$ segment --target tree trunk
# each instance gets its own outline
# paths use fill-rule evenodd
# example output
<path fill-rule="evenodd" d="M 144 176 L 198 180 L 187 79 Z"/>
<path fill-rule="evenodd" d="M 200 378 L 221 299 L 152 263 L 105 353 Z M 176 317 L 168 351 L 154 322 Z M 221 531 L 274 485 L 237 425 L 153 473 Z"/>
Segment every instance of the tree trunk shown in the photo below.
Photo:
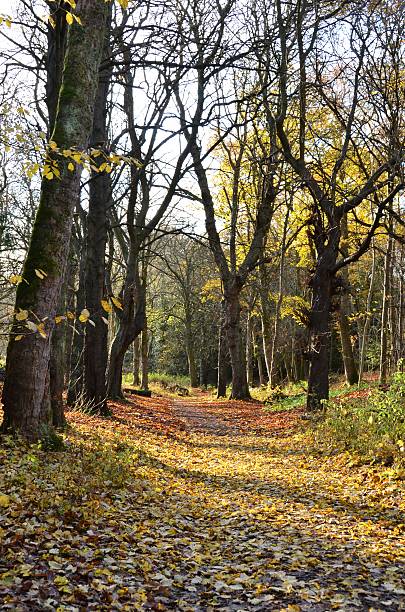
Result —
<path fill-rule="evenodd" d="M 326 257 L 320 256 L 312 280 L 312 297 L 309 330 L 310 340 L 310 348 L 309 352 L 310 364 L 308 383 L 307 409 L 311 411 L 322 408 L 322 401 L 329 399 L 329 357 L 331 336 L 330 323 L 331 300 L 332 294 L 332 278 Z"/>
<path fill-rule="evenodd" d="M 50 379 L 49 384 L 50 400 L 52 415 L 52 422 L 54 427 L 59 429 L 65 427 L 66 423 L 64 412 L 64 405 L 63 394 L 65 382 L 65 368 L 66 362 L 65 358 L 66 346 L 66 335 L 67 327 L 62 323 L 60 323 L 53 329 L 51 341 L 51 348 L 49 369 Z M 65 280 L 59 301 L 58 314 L 62 314 L 65 310 L 66 306 L 66 301 L 67 283 Z"/>
<path fill-rule="evenodd" d="M 356 383 L 358 379 L 358 374 L 353 351 L 351 339 L 349 319 L 351 312 L 350 296 L 349 292 L 350 282 L 348 268 L 346 267 L 342 269 L 341 275 L 343 282 L 343 292 L 341 296 L 338 318 L 339 320 L 339 328 L 346 382 L 349 386 Z M 341 223 L 341 234 L 343 239 L 341 245 L 341 252 L 343 257 L 347 258 L 349 255 L 349 250 L 347 245 L 348 241 L 348 236 L 347 215 L 343 215 Z"/>
<path fill-rule="evenodd" d="M 141 335 L 141 389 L 147 391 L 149 388 L 148 378 L 149 370 L 149 343 L 148 336 L 147 323 L 145 319 L 145 325 Z"/>
<path fill-rule="evenodd" d="M 268 379 L 270 382 L 272 354 L 272 338 L 271 315 L 271 309 L 268 294 L 269 289 L 267 283 L 265 269 L 264 265 L 260 265 L 259 270 L 259 278 L 261 309 L 261 318 L 262 334 L 263 352 L 267 373 Z"/>
<path fill-rule="evenodd" d="M 140 344 L 139 340 L 140 340 L 139 336 L 133 341 L 133 386 L 140 386 Z"/>
<path fill-rule="evenodd" d="M 246 364 L 243 351 L 242 337 L 240 319 L 240 311 L 239 292 L 235 287 L 225 288 L 224 296 L 225 300 L 225 326 L 232 370 L 232 384 L 231 399 L 250 399 L 250 395 L 247 380 Z"/>
<path fill-rule="evenodd" d="M 67 404 L 72 407 L 79 403 L 82 399 L 83 385 L 83 359 L 84 337 L 84 329 L 83 325 L 79 320 L 79 313 L 85 308 L 85 264 L 86 262 L 85 249 L 80 258 L 80 243 L 76 245 L 77 254 L 76 255 L 79 260 L 79 271 L 78 286 L 75 295 L 75 306 L 73 309 L 77 315 L 74 321 L 69 321 L 72 326 L 72 340 L 70 358 L 70 364 L 69 379 L 67 395 Z"/>
<path fill-rule="evenodd" d="M 122 373 L 125 354 L 130 346 L 141 332 L 145 325 L 145 294 L 146 290 L 145 285 L 141 284 L 135 273 L 134 278 L 128 281 L 128 298 L 124 298 L 123 303 L 123 310 L 119 315 L 119 326 L 111 347 L 108 371 L 108 397 L 113 398 L 122 398 Z"/>
<path fill-rule="evenodd" d="M 87 216 L 86 282 L 86 307 L 90 313 L 90 317 L 94 325 L 86 324 L 84 344 L 84 384 L 83 393 L 86 406 L 96 413 L 103 414 L 108 414 L 106 380 L 108 356 L 108 327 L 105 321 L 108 316 L 101 303 L 106 296 L 105 281 L 105 254 L 107 239 L 107 216 L 108 206 L 111 199 L 111 178 L 109 173 L 92 170 L 89 191 L 89 208 Z M 91 146 L 107 153 L 107 101 L 111 75 L 111 63 L 107 61 L 108 68 L 100 73 L 98 89 L 95 104 Z M 108 60 L 110 53 L 108 36 L 104 44 L 103 57 Z M 105 161 L 104 155 L 99 155 L 95 161 L 95 166 L 100 167 Z M 111 19 L 111 4 L 109 6 L 108 27 Z"/>
<path fill-rule="evenodd" d="M 43 407 L 45 389 L 49 366 L 51 335 L 68 255 L 73 215 L 79 195 L 81 170 L 78 165 L 73 172 L 68 169 L 68 160 L 49 151 L 48 156 L 55 156 L 60 176 L 52 179 L 42 178 L 40 202 L 23 271 L 24 281 L 18 286 L 16 298 L 16 309 L 32 311 L 42 321 L 46 338 L 37 333 L 26 334 L 26 328 L 15 319 L 7 353 L 6 375 L 3 393 L 4 415 L 3 430 L 17 432 L 30 440 L 36 440 L 51 427 L 50 416 Z M 69 33 L 55 127 L 52 138 L 60 150 L 76 148 L 79 152 L 87 148 L 91 129 L 98 74 L 105 31 L 107 6 L 98 0 L 79 0 L 76 11 L 85 25 L 73 24 Z M 39 268 L 46 273 L 46 278 L 39 278 L 36 272 Z M 23 333 L 24 338 L 16 343 L 14 337 Z"/>
<path fill-rule="evenodd" d="M 196 360 L 194 346 L 193 334 L 191 326 L 191 318 L 186 311 L 186 320 L 185 324 L 186 330 L 185 336 L 186 342 L 186 349 L 188 364 L 190 383 L 191 387 L 193 388 L 198 386 L 198 377 Z"/>
<path fill-rule="evenodd" d="M 388 340 L 388 322 L 389 306 L 391 298 L 390 294 L 391 288 L 391 264 L 392 256 L 393 240 L 391 236 L 388 237 L 387 249 L 384 262 L 384 273 L 383 290 L 382 305 L 381 328 L 380 364 L 380 375 L 379 380 L 380 384 L 386 384 L 389 369 Z"/>
<path fill-rule="evenodd" d="M 252 316 L 250 311 L 247 316 L 246 333 L 246 360 L 247 378 L 248 386 L 251 387 L 253 386 L 253 349 L 252 326 Z"/>
<path fill-rule="evenodd" d="M 339 328 L 342 350 L 342 354 L 345 372 L 346 383 L 349 385 L 355 384 L 358 380 L 358 374 L 354 357 L 350 331 L 350 327 L 348 319 L 348 306 L 346 298 L 342 296 L 341 298 L 339 312 Z"/>
<path fill-rule="evenodd" d="M 228 350 L 225 325 L 225 305 L 222 301 L 221 308 L 221 317 L 218 336 L 218 367 L 217 390 L 217 398 L 226 397 L 227 379 L 227 358 Z"/>
<path fill-rule="evenodd" d="M 276 375 L 276 359 L 278 348 L 278 342 L 281 314 L 281 309 L 283 301 L 284 287 L 284 273 L 286 250 L 286 242 L 290 210 L 290 206 L 286 213 L 283 226 L 283 231 L 281 247 L 281 252 L 278 277 L 278 295 L 275 310 L 273 334 L 271 345 L 270 370 L 269 373 L 269 384 L 271 388 L 274 388 L 276 383 L 275 379 Z"/>
<path fill-rule="evenodd" d="M 372 301 L 375 281 L 376 261 L 376 253 L 374 243 L 372 243 L 372 265 L 369 288 L 367 298 L 365 318 L 364 323 L 360 344 L 359 370 L 358 377 L 358 385 L 360 385 L 363 377 L 365 360 L 368 339 L 368 335 L 370 328 L 372 319 L 371 314 Z"/>

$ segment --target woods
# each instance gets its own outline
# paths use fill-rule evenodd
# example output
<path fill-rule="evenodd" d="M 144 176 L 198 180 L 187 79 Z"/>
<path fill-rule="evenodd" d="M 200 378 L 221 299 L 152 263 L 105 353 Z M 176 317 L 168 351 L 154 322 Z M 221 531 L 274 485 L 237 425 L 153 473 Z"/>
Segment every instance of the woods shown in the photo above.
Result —
<path fill-rule="evenodd" d="M 7 466 L 0 478 L 0 514 L 8 529 L 0 532 L 0 595 L 11 608 L 34 589 L 45 609 L 76 610 L 93 603 L 101 609 L 290 610 L 337 609 L 342 593 L 331 584 L 332 564 L 321 579 L 315 562 L 302 572 L 298 541 L 310 560 L 316 555 L 309 508 L 322 509 L 315 516 L 324 551 L 333 550 L 337 533 L 323 525 L 325 507 L 344 531 L 340 511 L 350 512 L 345 542 L 382 537 L 383 559 L 393 558 L 392 606 L 384 603 L 384 585 L 392 579 L 378 574 L 376 599 L 368 601 L 360 548 L 344 576 L 359 588 L 341 609 L 401 609 L 397 559 L 390 545 L 402 508 L 396 482 L 403 480 L 405 420 L 405 223 L 404 219 L 405 61 L 403 5 L 395 1 L 277 0 L 22 0 L 12 3 L 0 2 L 0 256 L 2 405 L 0 415 L 0 458 Z M 60 569 L 66 582 L 38 592 L 9 569 L 17 544 L 11 535 L 14 503 L 25 517 L 24 490 L 36 509 L 67 524 L 91 549 L 103 535 L 101 515 L 116 504 L 122 520 L 148 525 L 159 550 L 174 548 L 163 568 L 150 541 L 142 543 L 135 589 L 116 559 L 110 584 L 122 584 L 117 596 L 97 595 L 97 574 L 91 574 L 93 596 L 81 590 L 81 579 L 70 579 L 58 553 L 46 572 Z M 259 544 L 248 547 L 249 569 L 230 532 L 231 554 L 217 528 L 239 518 L 238 536 L 245 544 L 254 529 L 282 547 L 281 573 L 291 561 L 275 506 L 293 530 L 292 582 L 278 573 L 276 591 L 264 577 Z M 176 513 L 187 506 L 195 539 L 199 520 L 209 532 L 209 520 L 196 508 L 213 508 L 219 502 L 212 535 L 230 566 L 239 560 L 239 579 L 223 568 L 213 578 L 215 555 L 202 544 L 196 567 L 183 569 L 182 544 L 176 537 Z M 373 491 L 378 507 L 373 528 L 364 528 L 372 513 L 357 509 L 363 485 Z M 146 501 L 147 496 L 172 527 L 160 533 Z M 193 581 L 190 589 L 169 570 L 180 566 Z M 127 517 L 125 494 L 144 501 Z M 342 569 L 346 555 L 340 544 L 330 558 Z M 312 487 L 301 509 L 298 487 Z M 47 487 L 57 492 L 55 506 L 45 500 Z M 159 496 L 167 485 L 168 508 Z M 68 486 L 55 479 L 59 467 Z M 47 532 L 39 519 L 38 540 Z M 340 494 L 330 493 L 333 478 Z M 44 551 L 38 566 L 49 561 Z"/>
<path fill-rule="evenodd" d="M 4 392 L 5 417 L 3 427 L 35 439 L 52 422 L 47 386 L 70 386 L 69 403 L 84 402 L 94 412 L 108 414 L 107 397 L 121 397 L 122 372 L 129 369 L 133 344 L 150 321 L 148 352 L 152 368 L 161 369 L 161 352 L 169 374 L 189 374 L 191 386 L 217 384 L 219 397 L 231 383 L 230 398 L 247 399 L 253 386 L 308 379 L 307 410 L 316 410 L 328 398 L 330 374 L 344 370 L 348 384 L 355 384 L 366 370 L 378 369 L 369 351 L 380 351 L 379 378 L 384 383 L 403 357 L 403 304 L 402 259 L 403 111 L 401 20 L 394 19 L 395 5 L 380 3 L 372 9 L 365 4 L 241 3 L 231 0 L 223 5 L 196 4 L 133 7 L 129 4 L 98 6 L 51 2 L 45 27 L 34 8 L 19 7 L 21 38 L 15 44 L 4 31 L 4 85 L 14 70 L 14 47 L 28 62 L 17 74 L 26 75 L 32 89 L 21 95 L 18 76 L 12 104 L 3 90 L 3 106 L 10 126 L 2 138 L 10 141 L 3 163 L 5 215 L 14 214 L 9 194 L 41 199 L 34 224 L 24 228 L 28 250 L 19 249 L 17 236 L 8 272 L 18 282 L 13 329 L 9 344 Z M 162 312 L 152 294 L 166 283 L 167 274 L 180 286 L 181 301 L 167 304 L 168 313 Z M 196 278 L 183 278 L 194 243 L 210 267 L 204 284 L 204 264 L 198 255 Z M 161 326 L 181 334 L 185 342 L 181 355 L 171 353 Z M 49 136 L 44 162 L 41 145 L 30 151 L 28 142 Z M 14 194 L 13 175 L 17 169 L 28 176 Z M 65 347 L 53 362 L 51 334 Z M 359 273 L 369 285 L 368 295 L 355 283 Z M 206 332 L 202 321 L 214 312 L 214 322 Z M 384 258 L 384 278 L 374 278 Z M 372 278 L 367 278 L 370 256 L 374 260 Z M 175 252 L 176 270 L 170 264 L 171 251 Z M 28 30 L 35 32 L 33 41 L 26 43 Z M 293 340 L 287 344 L 283 338 L 287 329 Z M 193 322 L 197 308 L 202 327 Z M 74 63 L 74 86 L 68 63 Z M 43 62 L 36 48 L 43 48 Z"/>

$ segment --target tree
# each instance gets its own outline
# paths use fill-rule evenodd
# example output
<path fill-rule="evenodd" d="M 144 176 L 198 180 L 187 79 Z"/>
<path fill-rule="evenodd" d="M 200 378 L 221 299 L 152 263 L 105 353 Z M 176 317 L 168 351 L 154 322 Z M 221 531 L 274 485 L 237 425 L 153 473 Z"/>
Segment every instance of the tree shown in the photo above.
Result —
<path fill-rule="evenodd" d="M 373 235 L 395 195 L 402 187 L 400 168 L 403 151 L 397 140 L 398 128 L 398 111 L 386 113 L 386 125 L 378 127 L 364 121 L 365 113 L 373 115 L 372 81 L 367 72 L 367 61 L 373 55 L 379 63 L 383 60 L 386 41 L 380 33 L 372 42 L 370 33 L 373 20 L 380 21 L 380 12 L 374 18 L 366 5 L 356 5 L 346 11 L 340 6 L 326 3 L 315 10 L 311 4 L 285 5 L 278 0 L 274 11 L 270 10 L 266 22 L 268 30 L 261 39 L 273 38 L 276 30 L 277 47 L 273 63 L 261 58 L 262 72 L 261 82 L 266 91 L 264 102 L 272 116 L 285 160 L 299 177 L 311 196 L 313 204 L 310 225 L 316 253 L 316 261 L 311 280 L 312 300 L 309 322 L 310 346 L 309 352 L 310 364 L 307 406 L 309 410 L 319 408 L 323 400 L 328 399 L 329 385 L 328 372 L 329 368 L 330 320 L 333 298 L 339 285 L 337 273 L 348 264 L 356 260 L 368 249 Z M 377 199 L 374 217 L 361 245 L 347 257 L 341 256 L 342 219 L 357 209 L 363 202 L 372 197 Z M 308 122 L 310 112 L 324 104 L 342 130 L 338 147 L 333 134 L 322 125 Z M 355 164 L 361 178 L 354 186 L 353 181 L 341 180 L 341 173 L 347 172 L 349 163 Z M 350 28 L 350 36 L 346 38 L 345 59 L 341 55 L 341 27 L 343 23 Z M 384 88 L 392 76 L 381 73 L 373 82 Z M 327 165 L 318 163 L 324 159 L 325 150 L 329 152 L 331 163 Z M 292 114 L 298 117 L 296 130 L 289 119 Z M 276 80 L 279 87 L 275 97 L 270 90 Z M 270 47 L 265 49 L 264 55 L 267 60 L 273 52 Z M 331 50 L 326 44 L 326 36 L 334 43 Z M 378 139 L 370 137 L 374 127 L 378 132 Z M 367 100 L 368 109 L 361 102 L 362 98 Z M 382 192 L 387 185 L 391 186 L 387 193 Z M 394 87 L 398 93 L 398 82 L 396 78 Z M 394 65 L 401 65 L 398 56 Z M 398 41 L 399 30 L 394 34 Z M 346 61 L 349 53 L 352 60 Z"/>
<path fill-rule="evenodd" d="M 68 166 L 70 162 L 59 151 L 75 148 L 79 151 L 86 150 L 91 130 L 101 54 L 104 41 L 107 12 L 107 5 L 96 0 L 81 0 L 76 7 L 83 25 L 74 22 L 69 32 L 57 113 L 52 139 L 55 144 L 55 152 L 51 146 L 48 155 L 51 163 L 57 165 L 58 180 L 49 180 L 52 176 L 44 176 L 41 185 L 41 197 L 23 272 L 24 281 L 18 285 L 16 300 L 16 311 L 28 311 L 35 314 L 40 322 L 37 331 L 18 341 L 14 339 L 21 330 L 21 323 L 15 319 L 7 354 L 6 376 L 3 393 L 4 417 L 3 430 L 18 432 L 32 440 L 38 439 L 50 425 L 50 408 L 46 398 L 46 386 L 49 366 L 50 340 L 67 262 L 73 214 L 79 193 L 81 168 L 78 164 L 72 171 Z"/>

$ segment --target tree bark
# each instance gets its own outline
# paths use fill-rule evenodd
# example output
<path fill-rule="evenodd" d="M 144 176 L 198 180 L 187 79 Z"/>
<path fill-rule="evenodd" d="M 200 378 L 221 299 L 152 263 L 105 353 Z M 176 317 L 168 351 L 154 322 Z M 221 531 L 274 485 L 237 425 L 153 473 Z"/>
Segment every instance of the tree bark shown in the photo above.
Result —
<path fill-rule="evenodd" d="M 133 386 L 140 386 L 140 344 L 139 340 L 140 340 L 139 336 L 133 341 Z"/>
<path fill-rule="evenodd" d="M 371 314 L 372 301 L 375 281 L 376 263 L 376 250 L 373 242 L 372 247 L 372 266 L 369 287 L 367 298 L 365 318 L 360 345 L 359 370 L 358 377 L 358 385 L 360 385 L 363 377 L 365 360 L 368 338 L 368 334 L 370 329 L 372 317 Z"/>
<path fill-rule="evenodd" d="M 253 386 L 253 354 L 252 321 L 252 316 L 250 312 L 247 314 L 246 333 L 246 360 L 247 378 L 248 386 L 251 387 Z"/>
<path fill-rule="evenodd" d="M 145 319 L 145 325 L 142 331 L 141 336 L 141 389 L 147 391 L 149 388 L 148 373 L 149 375 L 149 344 L 147 323 Z"/>
<path fill-rule="evenodd" d="M 108 206 L 111 199 L 111 182 L 110 173 L 92 170 L 89 191 L 89 208 L 87 216 L 86 282 L 86 307 L 90 313 L 90 317 L 94 325 L 86 324 L 84 344 L 84 399 L 87 407 L 97 414 L 108 414 L 106 379 L 108 356 L 108 327 L 105 321 L 108 315 L 103 308 L 101 302 L 106 297 L 105 276 L 105 254 L 107 239 L 107 216 Z M 108 154 L 107 114 L 108 96 L 111 74 L 111 64 L 108 60 L 110 55 L 109 36 L 105 38 L 103 56 L 107 63 L 108 68 L 100 72 L 98 89 L 95 103 L 91 146 Z M 99 167 L 105 162 L 104 155 L 99 155 L 94 163 Z M 107 32 L 111 19 L 111 5 L 109 5 L 109 13 L 107 21 Z"/>
<path fill-rule="evenodd" d="M 108 372 L 108 397 L 113 398 L 122 398 L 122 374 L 124 358 L 127 350 L 144 328 L 145 324 L 145 300 L 146 286 L 142 284 L 136 271 L 132 277 L 131 266 L 128 269 L 130 274 L 127 279 L 125 294 L 123 301 L 123 310 L 118 312 L 119 326 L 111 347 L 110 354 Z"/>
<path fill-rule="evenodd" d="M 19 284 L 16 297 L 16 308 L 31 311 L 44 323 L 45 339 L 38 333 L 26 334 L 26 329 L 15 319 L 12 334 L 8 347 L 5 383 L 3 393 L 4 415 L 3 430 L 19 433 L 30 440 L 38 440 L 51 426 L 50 415 L 43 407 L 44 396 L 49 366 L 51 335 L 68 255 L 73 215 L 79 194 L 81 169 L 78 165 L 73 172 L 68 169 L 68 159 L 49 152 L 49 156 L 54 155 L 61 176 L 52 180 L 42 178 L 40 202 L 22 275 L 26 281 Z M 98 0 L 79 0 L 76 11 L 85 25 L 72 24 L 69 33 L 57 114 L 52 139 L 61 150 L 75 148 L 81 151 L 87 147 L 91 130 L 98 74 L 105 31 L 107 6 Z M 47 276 L 41 280 L 36 274 L 37 269 L 43 270 Z M 24 338 L 18 342 L 14 341 L 15 334 L 25 334 Z"/>
<path fill-rule="evenodd" d="M 268 294 L 269 289 L 268 287 L 264 265 L 260 265 L 259 270 L 259 282 L 260 292 L 261 314 L 262 339 L 264 360 L 266 367 L 268 379 L 270 381 L 272 355 L 272 346 L 271 309 Z"/>
<path fill-rule="evenodd" d="M 72 341 L 70 355 L 70 363 L 69 378 L 67 394 L 67 404 L 72 407 L 82 400 L 83 390 L 84 367 L 83 360 L 84 336 L 84 328 L 78 317 L 80 312 L 85 308 L 85 265 L 86 261 L 85 248 L 81 255 L 79 238 L 75 246 L 76 250 L 76 256 L 79 261 L 78 286 L 75 295 L 75 306 L 72 310 L 77 313 L 75 320 L 70 322 L 72 326 Z"/>
<path fill-rule="evenodd" d="M 247 381 L 246 362 L 244 357 L 241 328 L 240 315 L 240 308 L 239 293 L 238 289 L 232 286 L 224 289 L 225 311 L 225 327 L 232 370 L 232 384 L 231 399 L 250 399 L 250 395 Z"/>
<path fill-rule="evenodd" d="M 50 399 L 52 415 L 52 423 L 55 428 L 60 429 L 66 427 L 66 420 L 64 414 L 64 405 L 63 394 L 65 382 L 65 371 L 66 361 L 65 357 L 66 349 L 66 327 L 62 322 L 56 325 L 52 332 L 49 371 L 50 378 L 49 383 Z M 65 310 L 66 306 L 66 301 L 67 283 L 65 280 L 58 306 L 58 314 L 62 314 Z"/>
<path fill-rule="evenodd" d="M 344 365 L 346 382 L 349 386 L 356 383 L 358 379 L 358 374 L 353 351 L 351 339 L 349 319 L 351 311 L 349 288 L 350 284 L 348 269 L 346 266 L 341 272 L 341 276 L 343 280 L 343 290 L 340 301 L 339 316 L 339 327 L 342 350 L 342 356 Z M 346 258 L 349 256 L 349 250 L 347 245 L 348 237 L 347 215 L 343 214 L 341 224 L 341 231 L 342 237 L 341 252 L 343 257 Z"/>
<path fill-rule="evenodd" d="M 350 328 L 348 317 L 348 310 L 349 310 L 346 296 L 342 296 L 340 301 L 339 316 L 339 328 L 342 351 L 342 356 L 344 365 L 346 382 L 349 386 L 355 384 L 358 380 L 358 374 L 354 357 L 351 339 Z"/>
<path fill-rule="evenodd" d="M 329 361 L 331 336 L 330 319 L 333 282 L 334 276 L 332 271 L 336 261 L 336 253 L 334 247 L 329 245 L 324 248 L 323 253 L 318 254 L 315 270 L 311 282 L 312 296 L 309 326 L 310 346 L 309 352 L 310 364 L 308 381 L 307 410 L 312 411 L 322 408 L 323 401 L 329 399 Z M 335 245 L 339 244 L 336 239 Z"/>
<path fill-rule="evenodd" d="M 218 359 L 217 398 L 226 397 L 227 379 L 227 358 L 228 350 L 225 325 L 225 305 L 222 301 L 221 308 L 221 316 L 218 337 Z"/>
<path fill-rule="evenodd" d="M 192 315 L 190 310 L 187 307 L 185 310 L 185 331 L 186 349 L 190 382 L 191 387 L 194 388 L 198 386 L 198 377 L 194 343 L 192 325 Z"/>
<path fill-rule="evenodd" d="M 391 290 L 391 264 L 392 258 L 393 240 L 391 236 L 388 236 L 387 249 L 384 262 L 384 272 L 383 291 L 382 304 L 381 327 L 380 363 L 380 375 L 379 380 L 380 384 L 386 384 L 389 368 L 388 341 L 388 333 L 389 335 L 388 324 L 389 306 L 391 298 L 390 294 Z"/>

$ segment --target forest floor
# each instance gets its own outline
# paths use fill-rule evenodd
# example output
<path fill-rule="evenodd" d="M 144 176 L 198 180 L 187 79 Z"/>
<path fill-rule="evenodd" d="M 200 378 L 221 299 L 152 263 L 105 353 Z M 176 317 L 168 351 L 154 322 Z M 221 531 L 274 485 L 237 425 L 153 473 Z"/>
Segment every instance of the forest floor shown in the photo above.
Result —
<path fill-rule="evenodd" d="M 10 439 L 0 446 L 0 608 L 20 611 L 59 610 L 113 610 L 250 611 L 405 610 L 404 484 L 392 469 L 358 465 L 347 455 L 323 456 L 313 446 L 300 410 L 265 411 L 259 402 L 213 401 L 205 394 L 189 398 L 138 398 L 112 405 L 113 418 L 105 419 L 76 412 L 68 413 L 69 426 L 64 452 L 46 452 L 34 445 L 28 452 Z"/>

